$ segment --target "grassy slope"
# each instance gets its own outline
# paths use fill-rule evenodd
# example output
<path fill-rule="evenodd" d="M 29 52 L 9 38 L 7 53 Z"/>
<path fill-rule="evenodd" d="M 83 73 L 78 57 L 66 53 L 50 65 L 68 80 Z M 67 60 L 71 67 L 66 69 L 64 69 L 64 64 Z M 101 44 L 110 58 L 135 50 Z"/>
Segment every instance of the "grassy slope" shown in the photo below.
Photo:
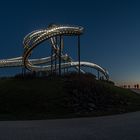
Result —
<path fill-rule="evenodd" d="M 0 80 L 0 120 L 4 120 L 27 119 L 40 119 L 51 118 L 66 117 L 89 116 L 93 116 L 109 114 L 113 114 L 125 112 L 134 111 L 140 110 L 140 96 L 128 90 L 116 87 L 110 84 L 101 82 L 102 81 L 97 81 L 88 76 L 81 76 L 80 79 L 75 75 L 69 76 L 64 78 L 42 79 L 26 79 L 22 80 L 16 79 L 10 79 Z"/>

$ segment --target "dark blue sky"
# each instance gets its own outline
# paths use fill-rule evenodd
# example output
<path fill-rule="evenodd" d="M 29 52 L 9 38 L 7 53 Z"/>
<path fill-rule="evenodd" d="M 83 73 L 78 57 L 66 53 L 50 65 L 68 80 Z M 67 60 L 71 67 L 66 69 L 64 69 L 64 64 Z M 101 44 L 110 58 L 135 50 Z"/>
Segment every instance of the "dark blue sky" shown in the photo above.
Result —
<path fill-rule="evenodd" d="M 81 46 L 81 50 L 82 60 L 94 62 L 108 69 L 112 80 L 118 83 L 119 82 L 140 82 L 140 8 L 140 4 L 139 0 L 120 0 L 122 1 L 116 0 L 69 0 L 65 1 L 57 0 L 50 1 L 44 0 L 27 0 L 21 1 L 17 0 L 7 1 L 0 1 L 0 32 L 1 30 L 0 39 L 0 58 L 7 58 L 19 56 L 21 55 L 23 50 L 22 45 L 22 41 L 25 35 L 34 30 L 47 27 L 51 23 L 80 25 L 85 28 L 85 33 L 82 37 Z M 70 42 L 66 39 L 69 49 L 70 54 L 75 58 L 75 49 L 74 43 L 76 41 L 73 37 Z M 42 46 L 36 50 L 34 56 L 45 56 L 44 49 Z M 7 75 L 12 73 L 17 69 L 7 69 L 1 70 L 0 68 L 0 74 Z M 39 53 L 36 53 L 38 49 Z"/>

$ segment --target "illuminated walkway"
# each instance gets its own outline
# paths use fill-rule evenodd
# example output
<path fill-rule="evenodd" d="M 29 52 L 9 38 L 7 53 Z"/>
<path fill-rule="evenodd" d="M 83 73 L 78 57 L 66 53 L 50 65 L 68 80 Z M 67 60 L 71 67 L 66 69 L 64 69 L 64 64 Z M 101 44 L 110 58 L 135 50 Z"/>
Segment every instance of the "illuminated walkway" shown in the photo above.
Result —
<path fill-rule="evenodd" d="M 140 94 L 140 89 L 131 89 L 131 91 L 136 92 L 134 93 Z"/>
<path fill-rule="evenodd" d="M 136 112 L 134 113 L 130 113 L 121 115 L 109 116 L 105 117 L 89 118 L 67 119 L 54 120 L 30 121 L 4 121 L 0 122 L 0 140 L 139 140 L 140 138 L 140 112 Z"/>

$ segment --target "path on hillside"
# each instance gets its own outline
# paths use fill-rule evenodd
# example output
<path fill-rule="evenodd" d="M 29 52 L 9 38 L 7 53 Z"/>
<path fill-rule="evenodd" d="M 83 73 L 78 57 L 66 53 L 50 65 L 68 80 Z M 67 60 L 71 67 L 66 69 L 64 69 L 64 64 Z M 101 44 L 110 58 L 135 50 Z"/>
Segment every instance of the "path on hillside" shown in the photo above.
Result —
<path fill-rule="evenodd" d="M 131 91 L 136 92 L 134 93 L 140 94 L 140 89 L 131 89 Z"/>
<path fill-rule="evenodd" d="M 134 113 L 130 113 L 121 115 L 109 116 L 106 117 L 88 118 L 67 119 L 53 120 L 29 121 L 1 121 L 0 124 L 0 140 L 140 140 L 140 112 L 136 112 Z"/>

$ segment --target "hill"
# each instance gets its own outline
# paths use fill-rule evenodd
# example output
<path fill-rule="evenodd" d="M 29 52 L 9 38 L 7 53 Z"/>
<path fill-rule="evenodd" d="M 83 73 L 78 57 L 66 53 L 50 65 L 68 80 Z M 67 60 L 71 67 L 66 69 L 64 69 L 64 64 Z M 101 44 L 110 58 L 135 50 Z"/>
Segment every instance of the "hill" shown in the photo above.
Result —
<path fill-rule="evenodd" d="M 140 110 L 140 96 L 131 91 L 127 89 L 120 88 L 115 86 L 110 82 L 100 81 L 96 80 L 94 76 L 87 74 L 81 74 L 80 76 L 76 74 L 70 74 L 60 77 L 54 76 L 54 77 L 22 79 L 20 78 L 14 78 L 0 79 L 0 120 L 16 120 L 37 119 L 60 118 L 74 117 L 97 116 L 122 113 L 133 111 L 137 111 Z"/>

